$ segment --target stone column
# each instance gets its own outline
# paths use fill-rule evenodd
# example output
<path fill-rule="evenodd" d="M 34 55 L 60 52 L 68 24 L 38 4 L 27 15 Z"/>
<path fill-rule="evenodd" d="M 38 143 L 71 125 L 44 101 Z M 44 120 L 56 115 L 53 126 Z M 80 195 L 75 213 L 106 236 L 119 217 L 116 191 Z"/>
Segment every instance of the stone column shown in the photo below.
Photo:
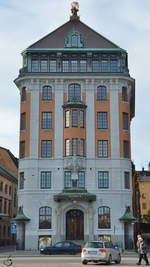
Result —
<path fill-rule="evenodd" d="M 93 240 L 94 239 L 93 226 L 93 207 L 92 202 L 89 202 L 88 207 L 88 214 L 89 228 L 89 240 Z"/>
<path fill-rule="evenodd" d="M 86 102 L 87 106 L 86 113 L 86 133 L 87 141 L 87 159 L 91 159 L 95 158 L 95 120 L 94 101 L 94 87 L 95 87 L 93 79 L 92 81 L 91 81 L 87 79 L 86 82 Z"/>
<path fill-rule="evenodd" d="M 110 109 L 111 119 L 110 123 L 111 135 L 111 155 L 112 159 L 119 159 L 120 157 L 120 144 L 119 139 L 120 141 L 119 134 L 119 112 L 118 95 L 118 81 L 114 82 L 111 79 L 110 84 Z"/>
<path fill-rule="evenodd" d="M 63 101 L 63 80 L 55 80 L 55 144 L 54 148 L 55 152 L 55 158 L 60 159 L 63 157 L 63 107 L 62 109 Z"/>
<path fill-rule="evenodd" d="M 16 249 L 19 250 L 24 250 L 25 246 L 25 223 L 23 222 L 18 222 L 17 225 L 16 229 L 17 229 L 16 245 Z"/>
<path fill-rule="evenodd" d="M 35 82 L 31 82 L 29 90 L 31 94 L 30 112 L 30 158 L 37 159 L 38 157 L 38 151 L 39 145 L 38 147 L 39 141 L 39 82 L 38 80 Z"/>
<path fill-rule="evenodd" d="M 56 208 L 56 242 L 62 241 L 61 240 L 61 213 L 62 211 L 59 203 Z"/>

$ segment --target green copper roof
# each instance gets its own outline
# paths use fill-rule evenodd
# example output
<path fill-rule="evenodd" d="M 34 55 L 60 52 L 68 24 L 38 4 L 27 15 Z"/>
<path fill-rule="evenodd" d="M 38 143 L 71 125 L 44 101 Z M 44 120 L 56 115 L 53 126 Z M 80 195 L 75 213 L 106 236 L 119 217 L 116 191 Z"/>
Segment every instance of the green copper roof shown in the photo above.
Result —
<path fill-rule="evenodd" d="M 65 190 L 62 192 L 58 194 L 54 195 L 54 200 L 59 202 L 60 201 L 75 201 L 73 200 L 80 201 L 96 201 L 96 195 L 90 193 L 83 189 L 84 190 L 78 189 L 71 189 L 69 190 Z"/>
<path fill-rule="evenodd" d="M 65 108 L 85 108 L 83 109 L 87 108 L 87 105 L 85 104 L 81 101 L 71 100 L 73 101 L 69 101 L 65 103 L 62 107 Z"/>
<path fill-rule="evenodd" d="M 20 206 L 18 210 L 17 216 L 10 221 L 13 222 L 22 222 L 29 221 L 31 220 L 27 217 L 25 215 L 23 211 L 23 207 Z"/>
<path fill-rule="evenodd" d="M 121 48 L 28 48 L 24 50 L 23 49 L 22 54 L 24 54 L 28 52 L 55 52 L 53 51 L 58 52 L 65 52 L 69 51 L 80 52 L 87 52 L 85 51 L 93 52 L 91 51 L 96 52 L 94 51 L 100 52 L 98 51 L 107 52 L 125 52 L 127 51 Z"/>
<path fill-rule="evenodd" d="M 126 210 L 124 214 L 120 219 L 120 221 L 125 222 L 134 223 L 138 221 L 138 219 L 137 218 L 133 216 L 132 212 L 129 206 L 125 208 L 127 209 Z"/>

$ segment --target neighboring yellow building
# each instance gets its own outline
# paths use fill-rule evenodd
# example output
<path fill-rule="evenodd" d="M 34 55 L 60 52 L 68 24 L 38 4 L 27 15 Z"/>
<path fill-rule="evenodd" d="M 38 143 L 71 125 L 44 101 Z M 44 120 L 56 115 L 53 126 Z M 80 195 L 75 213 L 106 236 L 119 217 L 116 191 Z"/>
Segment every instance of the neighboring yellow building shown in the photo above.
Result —
<path fill-rule="evenodd" d="M 17 186 L 18 182 L 17 178 L 18 174 L 18 159 L 14 157 L 14 155 L 7 149 L 0 147 L 0 246 L 3 246 L 15 244 L 15 239 L 16 239 L 14 234 L 11 234 L 11 226 L 10 219 L 14 218 L 16 216 L 17 212 Z"/>
<path fill-rule="evenodd" d="M 145 222 L 143 215 L 146 215 L 148 211 L 150 208 L 150 162 L 149 165 L 149 170 L 147 171 L 145 171 L 143 167 L 142 171 L 137 171 L 137 182 L 139 186 L 139 195 L 140 213 L 142 221 L 143 222 Z"/>

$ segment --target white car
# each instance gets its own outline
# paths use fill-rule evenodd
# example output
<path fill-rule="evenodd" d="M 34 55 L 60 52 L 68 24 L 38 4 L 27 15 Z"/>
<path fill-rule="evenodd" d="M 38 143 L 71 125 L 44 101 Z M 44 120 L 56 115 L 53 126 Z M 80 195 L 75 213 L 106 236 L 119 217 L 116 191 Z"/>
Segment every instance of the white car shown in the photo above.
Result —
<path fill-rule="evenodd" d="M 110 264 L 113 262 L 117 263 L 118 265 L 121 261 L 121 255 L 119 250 L 113 246 L 111 242 L 107 241 L 88 241 L 82 249 L 81 258 L 82 264 L 86 264 L 89 262 L 99 263 L 100 262 L 104 262 L 108 264 Z"/>

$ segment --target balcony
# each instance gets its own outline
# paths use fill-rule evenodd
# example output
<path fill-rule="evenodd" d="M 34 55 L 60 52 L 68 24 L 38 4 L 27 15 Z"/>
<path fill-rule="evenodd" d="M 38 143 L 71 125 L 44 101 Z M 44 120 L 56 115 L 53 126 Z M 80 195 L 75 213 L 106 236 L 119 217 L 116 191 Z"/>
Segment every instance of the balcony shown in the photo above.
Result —
<path fill-rule="evenodd" d="M 86 189 L 72 188 L 70 189 L 66 189 L 62 191 L 62 192 L 55 195 L 54 196 L 54 201 L 58 202 L 65 201 L 84 201 L 89 202 L 96 201 L 96 195 L 88 192 Z"/>

